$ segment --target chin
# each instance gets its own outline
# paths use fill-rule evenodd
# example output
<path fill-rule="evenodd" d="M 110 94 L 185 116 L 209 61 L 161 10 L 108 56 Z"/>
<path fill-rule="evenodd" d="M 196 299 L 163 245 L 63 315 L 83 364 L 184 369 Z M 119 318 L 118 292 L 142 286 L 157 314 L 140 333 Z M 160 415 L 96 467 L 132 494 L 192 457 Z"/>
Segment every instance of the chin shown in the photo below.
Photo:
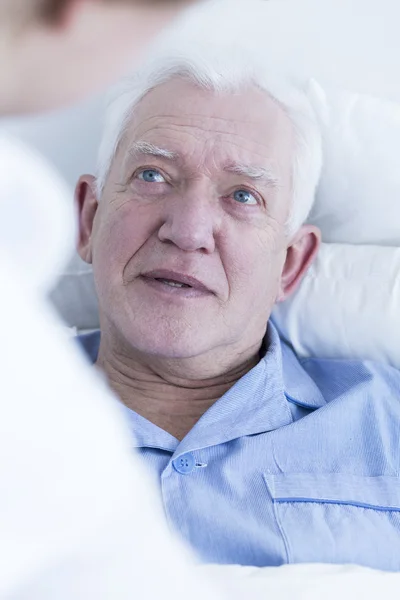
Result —
<path fill-rule="evenodd" d="M 140 327 L 139 331 L 132 331 L 125 336 L 132 347 L 138 350 L 140 353 L 166 359 L 185 359 L 194 357 L 205 352 L 210 349 L 210 340 L 208 335 L 206 339 L 203 333 L 197 330 L 187 326 L 184 329 L 180 327 L 166 327 L 165 321 L 161 326 L 159 325 L 149 328 Z"/>

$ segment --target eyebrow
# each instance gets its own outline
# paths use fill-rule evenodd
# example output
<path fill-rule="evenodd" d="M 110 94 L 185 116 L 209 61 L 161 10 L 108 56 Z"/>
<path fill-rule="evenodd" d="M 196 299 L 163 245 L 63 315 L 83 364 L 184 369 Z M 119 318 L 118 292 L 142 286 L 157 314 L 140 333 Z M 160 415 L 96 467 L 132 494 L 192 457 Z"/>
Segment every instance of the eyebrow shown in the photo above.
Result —
<path fill-rule="evenodd" d="M 258 181 L 262 181 L 275 188 L 278 184 L 278 179 L 269 168 L 234 163 L 224 167 L 223 171 Z M 130 157 L 136 158 L 141 155 L 147 155 L 162 158 L 173 161 L 179 159 L 180 155 L 175 152 L 158 146 L 145 141 L 137 141 L 132 144 L 128 150 L 128 153 Z"/>
<path fill-rule="evenodd" d="M 278 180 L 272 171 L 268 168 L 258 166 L 254 166 L 242 164 L 233 164 L 225 167 L 225 171 L 241 176 L 247 177 L 247 178 L 259 181 L 264 181 L 268 184 L 274 187 L 278 185 Z"/>
<path fill-rule="evenodd" d="M 140 155 L 148 155 L 162 158 L 170 160 L 176 160 L 180 156 L 176 153 L 166 149 L 162 148 L 150 143 L 143 141 L 137 141 L 132 144 L 128 151 L 129 156 L 135 158 Z"/>

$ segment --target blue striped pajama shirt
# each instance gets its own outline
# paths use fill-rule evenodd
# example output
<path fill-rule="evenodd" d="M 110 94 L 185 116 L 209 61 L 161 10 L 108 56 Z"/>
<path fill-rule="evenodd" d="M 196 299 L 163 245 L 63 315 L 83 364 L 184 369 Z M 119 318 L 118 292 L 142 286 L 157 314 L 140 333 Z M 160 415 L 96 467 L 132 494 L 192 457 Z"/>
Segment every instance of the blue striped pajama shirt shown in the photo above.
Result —
<path fill-rule="evenodd" d="M 132 431 L 132 445 L 142 457 L 157 481 L 167 520 L 196 551 L 203 561 L 213 563 L 267 566 L 306 562 L 353 563 L 386 570 L 400 571 L 400 372 L 388 366 L 369 362 L 310 359 L 299 359 L 288 345 L 281 340 L 272 323 L 267 330 L 264 354 L 259 363 L 210 408 L 181 442 L 128 408 L 126 412 Z M 81 337 L 80 342 L 93 362 L 96 358 L 101 334 L 96 333 Z"/>

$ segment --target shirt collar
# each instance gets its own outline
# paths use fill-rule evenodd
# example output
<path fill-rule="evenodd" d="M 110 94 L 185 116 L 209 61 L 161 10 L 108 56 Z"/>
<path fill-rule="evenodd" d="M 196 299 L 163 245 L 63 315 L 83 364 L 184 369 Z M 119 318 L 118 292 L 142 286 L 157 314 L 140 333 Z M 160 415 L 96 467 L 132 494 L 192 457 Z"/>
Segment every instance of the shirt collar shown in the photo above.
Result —
<path fill-rule="evenodd" d="M 282 371 L 285 394 L 288 401 L 306 409 L 315 410 L 325 405 L 326 401 L 317 385 L 307 372 L 302 363 L 307 361 L 301 361 L 289 345 L 281 340 L 282 362 L 283 366 Z"/>
<path fill-rule="evenodd" d="M 122 406 L 126 411 L 129 425 L 134 436 L 133 439 L 133 447 L 138 448 L 145 448 L 145 447 L 163 450 L 174 453 L 179 444 L 179 440 L 167 432 L 129 408 L 124 405 Z"/>
<path fill-rule="evenodd" d="M 302 366 L 292 349 L 280 339 L 278 333 L 273 324 L 269 323 L 265 340 L 264 349 L 265 354 L 254 368 L 242 378 L 207 411 L 181 442 L 146 419 L 128 409 L 128 415 L 135 438 L 134 447 L 151 447 L 181 454 L 216 445 L 246 436 L 272 431 L 289 424 L 294 420 L 288 402 L 293 403 L 303 408 L 314 410 L 325 405 L 325 401 L 318 387 Z"/>

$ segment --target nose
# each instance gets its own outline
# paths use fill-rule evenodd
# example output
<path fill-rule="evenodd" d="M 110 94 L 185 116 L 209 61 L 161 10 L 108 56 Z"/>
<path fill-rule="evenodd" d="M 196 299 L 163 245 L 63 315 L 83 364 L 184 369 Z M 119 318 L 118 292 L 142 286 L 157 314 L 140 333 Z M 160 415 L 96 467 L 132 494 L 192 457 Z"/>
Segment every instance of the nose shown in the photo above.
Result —
<path fill-rule="evenodd" d="M 167 201 L 163 222 L 158 234 L 160 241 L 167 243 L 172 243 L 182 250 L 188 252 L 200 251 L 204 253 L 211 254 L 215 249 L 215 235 L 220 225 L 220 218 L 218 202 L 214 200 L 210 191 L 203 189 L 196 192 L 184 194 L 180 197 Z"/>

